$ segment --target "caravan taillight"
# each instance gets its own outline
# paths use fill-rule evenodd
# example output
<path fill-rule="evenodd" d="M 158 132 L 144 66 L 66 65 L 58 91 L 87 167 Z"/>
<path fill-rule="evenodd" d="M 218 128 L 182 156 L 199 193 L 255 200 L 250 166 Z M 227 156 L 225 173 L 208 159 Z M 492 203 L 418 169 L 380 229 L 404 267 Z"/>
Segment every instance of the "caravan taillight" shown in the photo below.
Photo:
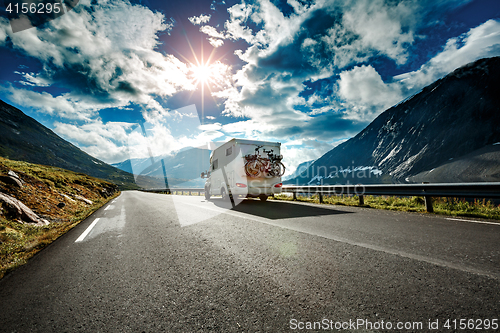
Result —
<path fill-rule="evenodd" d="M 248 186 L 246 184 L 240 183 L 236 183 L 236 187 L 242 188 L 246 188 Z"/>
<path fill-rule="evenodd" d="M 277 188 L 278 188 L 282 187 L 282 183 L 278 183 L 273 186 Z"/>

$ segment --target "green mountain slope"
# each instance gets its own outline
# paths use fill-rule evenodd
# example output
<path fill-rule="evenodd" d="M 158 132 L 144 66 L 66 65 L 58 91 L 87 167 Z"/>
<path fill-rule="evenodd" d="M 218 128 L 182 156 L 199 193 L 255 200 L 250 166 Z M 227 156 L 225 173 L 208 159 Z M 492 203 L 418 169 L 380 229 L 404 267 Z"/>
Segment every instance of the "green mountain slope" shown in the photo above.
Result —
<path fill-rule="evenodd" d="M 33 163 L 58 167 L 73 171 L 82 173 L 109 181 L 117 185 L 122 189 L 133 189 L 137 188 L 132 174 L 125 172 L 107 164 L 89 155 L 67 141 L 61 138 L 52 131 L 18 109 L 0 100 L 0 156 L 13 160 L 18 160 Z"/>

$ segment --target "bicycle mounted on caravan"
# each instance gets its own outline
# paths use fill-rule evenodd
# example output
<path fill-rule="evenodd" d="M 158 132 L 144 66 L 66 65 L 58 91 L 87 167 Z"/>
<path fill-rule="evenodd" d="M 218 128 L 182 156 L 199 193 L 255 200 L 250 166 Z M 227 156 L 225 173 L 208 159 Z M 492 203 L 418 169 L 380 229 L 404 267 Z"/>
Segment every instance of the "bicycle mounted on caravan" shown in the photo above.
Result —
<path fill-rule="evenodd" d="M 263 152 L 267 154 L 268 158 L 265 158 L 260 155 L 259 149 L 263 147 L 262 145 L 255 148 L 255 153 L 246 155 L 244 157 L 246 161 L 245 164 L 245 170 L 246 174 L 250 177 L 255 178 L 259 177 L 263 175 L 268 178 L 273 177 L 281 177 L 285 172 L 285 167 L 282 163 L 283 156 L 281 155 L 273 154 L 273 150 L 271 149 L 267 151 L 263 148 Z"/>
<path fill-rule="evenodd" d="M 264 201 L 270 196 L 281 193 L 282 182 L 281 177 L 285 172 L 285 167 L 282 162 L 283 156 L 279 154 L 281 144 L 278 142 L 272 142 L 238 139 L 232 139 L 212 151 L 210 158 L 210 169 L 202 174 L 201 177 L 206 178 L 205 187 L 205 197 L 208 201 L 212 195 L 221 195 L 224 199 L 231 195 L 234 197 L 257 197 Z"/>

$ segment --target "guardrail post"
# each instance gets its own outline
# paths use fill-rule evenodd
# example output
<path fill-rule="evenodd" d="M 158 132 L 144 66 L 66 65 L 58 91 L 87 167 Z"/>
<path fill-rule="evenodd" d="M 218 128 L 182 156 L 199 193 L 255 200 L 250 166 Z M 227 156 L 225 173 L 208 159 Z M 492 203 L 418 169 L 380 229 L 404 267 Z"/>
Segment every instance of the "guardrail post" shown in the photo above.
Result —
<path fill-rule="evenodd" d="M 293 191 L 293 200 L 297 200 L 297 195 L 296 191 Z"/>
<path fill-rule="evenodd" d="M 188 195 L 191 196 L 191 191 L 189 191 Z"/>
<path fill-rule="evenodd" d="M 359 195 L 359 205 L 362 206 L 364 205 L 364 197 L 363 195 Z"/>
<path fill-rule="evenodd" d="M 319 203 L 323 203 L 323 196 L 322 192 L 320 192 L 318 193 L 319 197 Z"/>
<path fill-rule="evenodd" d="M 433 211 L 432 201 L 432 197 L 430 196 L 424 196 L 425 200 L 426 211 L 430 213 L 434 212 Z"/>

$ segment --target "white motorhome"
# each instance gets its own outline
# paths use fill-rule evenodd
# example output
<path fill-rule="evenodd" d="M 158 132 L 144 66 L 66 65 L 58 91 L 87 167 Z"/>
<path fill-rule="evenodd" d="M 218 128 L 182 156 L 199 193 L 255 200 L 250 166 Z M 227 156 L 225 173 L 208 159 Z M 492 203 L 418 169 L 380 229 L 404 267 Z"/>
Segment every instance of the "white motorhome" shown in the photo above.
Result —
<path fill-rule="evenodd" d="M 221 195 L 223 199 L 227 199 L 229 194 L 232 194 L 233 198 L 240 197 L 258 197 L 264 202 L 268 197 L 282 192 L 282 182 L 281 177 L 285 171 L 281 161 L 280 149 L 281 143 L 277 142 L 272 142 L 237 139 L 233 138 L 219 147 L 212 151 L 210 158 L 210 169 L 206 172 L 202 173 L 201 177 L 206 178 L 205 189 L 205 196 L 207 200 L 213 195 Z"/>

